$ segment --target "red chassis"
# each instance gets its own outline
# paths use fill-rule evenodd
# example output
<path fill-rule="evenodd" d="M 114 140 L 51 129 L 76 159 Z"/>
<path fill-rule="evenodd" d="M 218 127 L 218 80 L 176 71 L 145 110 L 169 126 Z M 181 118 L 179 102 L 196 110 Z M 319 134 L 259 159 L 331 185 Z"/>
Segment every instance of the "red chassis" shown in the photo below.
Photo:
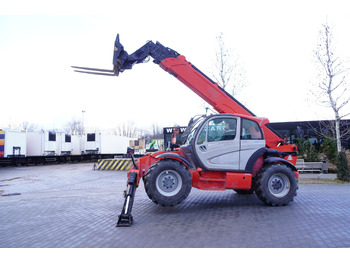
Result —
<path fill-rule="evenodd" d="M 252 173 L 233 172 L 215 171 L 203 171 L 201 168 L 193 169 L 190 168 L 189 163 L 184 160 L 185 154 L 179 150 L 174 151 L 159 151 L 155 153 L 139 158 L 136 163 L 138 168 L 132 167 L 128 172 L 128 178 L 130 177 L 130 173 L 136 173 L 136 187 L 138 187 L 141 179 L 155 162 L 164 159 L 173 159 L 177 161 L 181 161 L 185 165 L 186 165 L 191 174 L 192 180 L 192 187 L 203 190 L 214 190 L 237 189 L 251 189 L 252 184 L 252 178 L 256 176 L 257 173 L 261 168 L 264 164 L 263 156 L 260 156 L 254 165 Z M 294 171 L 297 180 L 299 176 L 299 171 Z M 287 144 L 280 148 L 290 149 Z M 175 155 L 170 156 L 169 152 Z M 177 155 L 181 157 L 177 157 Z"/>

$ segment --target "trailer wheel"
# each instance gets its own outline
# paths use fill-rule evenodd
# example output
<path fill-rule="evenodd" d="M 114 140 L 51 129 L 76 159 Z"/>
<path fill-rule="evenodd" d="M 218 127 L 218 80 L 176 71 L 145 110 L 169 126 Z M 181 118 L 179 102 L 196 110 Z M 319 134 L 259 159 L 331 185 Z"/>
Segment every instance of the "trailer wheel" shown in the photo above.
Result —
<path fill-rule="evenodd" d="M 173 206 L 178 204 L 185 200 L 189 194 L 191 190 L 192 186 L 192 181 L 190 173 L 183 164 L 177 161 L 171 160 L 161 160 L 152 165 L 149 169 L 144 177 L 143 176 L 145 189 L 148 196 L 154 203 L 164 206 Z"/>
<path fill-rule="evenodd" d="M 297 180 L 295 175 L 293 171 L 288 167 L 284 165 L 280 164 L 276 164 L 272 165 L 269 165 L 261 169 L 257 174 L 255 190 L 256 194 L 261 201 L 268 205 L 273 206 L 283 206 L 287 205 L 294 200 L 294 196 L 296 196 L 296 192 L 298 188 Z"/>

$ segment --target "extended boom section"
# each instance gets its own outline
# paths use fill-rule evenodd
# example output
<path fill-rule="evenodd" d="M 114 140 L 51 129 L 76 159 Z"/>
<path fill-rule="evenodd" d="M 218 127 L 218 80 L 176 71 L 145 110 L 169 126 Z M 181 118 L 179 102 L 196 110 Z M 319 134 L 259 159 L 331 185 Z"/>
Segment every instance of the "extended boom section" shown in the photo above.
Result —
<path fill-rule="evenodd" d="M 255 117 L 255 114 L 253 113 L 216 83 L 198 69 L 177 52 L 169 48 L 162 45 L 158 42 L 154 43 L 150 41 L 130 55 L 125 51 L 123 45 L 120 43 L 119 34 L 118 34 L 115 41 L 115 46 L 113 58 L 114 70 L 115 76 L 127 69 L 132 69 L 134 64 L 142 63 L 147 57 L 151 56 L 154 60 L 155 63 L 160 65 L 160 67 L 175 77 L 214 108 L 219 113 L 228 113 L 238 115 L 242 115 Z M 272 129 L 267 126 L 269 122 L 267 118 L 258 118 L 259 123 L 264 132 L 267 148 L 273 148 L 285 144 L 285 140 L 277 135 Z"/>
<path fill-rule="evenodd" d="M 148 56 L 151 56 L 156 64 L 159 64 L 161 68 L 168 72 L 175 77 L 203 99 L 217 111 L 220 113 L 228 113 L 255 116 L 254 114 L 238 101 L 229 94 L 216 83 L 185 59 L 186 58 L 175 51 L 167 47 L 165 47 L 158 42 L 156 44 L 149 40 L 146 44 L 130 55 L 125 51 L 119 40 L 119 35 L 118 35 L 115 42 L 115 48 L 113 60 L 115 76 L 127 69 L 131 69 L 134 64 L 142 63 Z"/>

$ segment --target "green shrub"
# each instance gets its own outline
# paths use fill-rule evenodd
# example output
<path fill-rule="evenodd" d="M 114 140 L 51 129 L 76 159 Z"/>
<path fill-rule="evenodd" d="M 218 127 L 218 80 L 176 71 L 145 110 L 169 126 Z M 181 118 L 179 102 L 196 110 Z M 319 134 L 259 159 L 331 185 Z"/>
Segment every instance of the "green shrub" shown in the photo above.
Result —
<path fill-rule="evenodd" d="M 311 144 L 309 140 L 301 139 L 302 140 L 297 140 L 297 143 L 299 154 L 305 161 L 310 162 L 315 162 L 319 161 L 319 159 L 318 152 L 313 144 Z"/>
<path fill-rule="evenodd" d="M 331 163 L 336 164 L 337 162 L 337 147 L 336 142 L 335 140 L 328 137 L 325 137 L 320 147 L 320 152 L 324 154 Z"/>
<path fill-rule="evenodd" d="M 343 181 L 350 181 L 350 172 L 347 159 L 345 152 L 344 153 L 343 151 L 338 153 L 337 162 L 337 171 L 338 169 L 337 175 L 337 179 Z"/>

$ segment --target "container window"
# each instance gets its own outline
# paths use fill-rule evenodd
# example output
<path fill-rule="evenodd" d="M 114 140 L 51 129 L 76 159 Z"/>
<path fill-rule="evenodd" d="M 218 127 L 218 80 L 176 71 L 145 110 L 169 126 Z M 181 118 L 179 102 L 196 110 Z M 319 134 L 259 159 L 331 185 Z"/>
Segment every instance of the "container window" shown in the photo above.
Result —
<path fill-rule="evenodd" d="M 56 133 L 54 132 L 49 132 L 48 142 L 49 141 L 56 141 Z"/>
<path fill-rule="evenodd" d="M 95 133 L 88 133 L 87 136 L 87 141 L 90 142 L 94 142 L 95 140 Z"/>
<path fill-rule="evenodd" d="M 65 142 L 67 143 L 71 143 L 71 135 L 67 134 L 65 134 Z"/>

